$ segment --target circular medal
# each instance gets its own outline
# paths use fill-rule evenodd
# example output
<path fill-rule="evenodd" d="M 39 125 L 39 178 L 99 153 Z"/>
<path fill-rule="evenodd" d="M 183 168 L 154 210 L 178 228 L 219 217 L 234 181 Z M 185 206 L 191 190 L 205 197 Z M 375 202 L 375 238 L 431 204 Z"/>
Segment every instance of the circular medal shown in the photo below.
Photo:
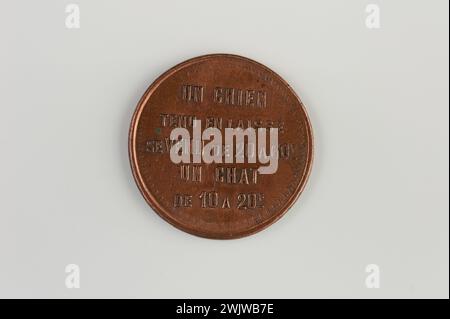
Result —
<path fill-rule="evenodd" d="M 298 198 L 306 183 L 311 169 L 313 154 L 313 144 L 311 124 L 303 104 L 288 84 L 277 74 L 258 62 L 240 56 L 225 54 L 213 54 L 194 58 L 177 65 L 160 76 L 147 90 L 139 102 L 132 119 L 129 136 L 129 152 L 132 171 L 137 184 L 146 201 L 161 217 L 174 226 L 189 233 L 207 238 L 226 239 L 243 237 L 262 230 L 283 216 Z"/>

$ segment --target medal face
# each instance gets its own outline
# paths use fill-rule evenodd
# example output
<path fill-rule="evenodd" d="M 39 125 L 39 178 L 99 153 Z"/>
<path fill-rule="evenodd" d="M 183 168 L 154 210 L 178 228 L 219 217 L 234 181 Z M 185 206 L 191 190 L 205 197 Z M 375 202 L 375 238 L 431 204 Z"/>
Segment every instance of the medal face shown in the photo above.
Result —
<path fill-rule="evenodd" d="M 212 54 L 191 59 L 172 68 L 158 78 L 147 90 L 139 102 L 131 123 L 129 138 L 129 153 L 133 175 L 142 194 L 150 206 L 163 218 L 176 227 L 191 234 L 209 238 L 224 239 L 238 238 L 258 232 L 278 220 L 294 203 L 304 188 L 311 169 L 313 154 L 312 128 L 305 109 L 299 98 L 283 79 L 264 65 L 243 57 L 224 54 Z"/>

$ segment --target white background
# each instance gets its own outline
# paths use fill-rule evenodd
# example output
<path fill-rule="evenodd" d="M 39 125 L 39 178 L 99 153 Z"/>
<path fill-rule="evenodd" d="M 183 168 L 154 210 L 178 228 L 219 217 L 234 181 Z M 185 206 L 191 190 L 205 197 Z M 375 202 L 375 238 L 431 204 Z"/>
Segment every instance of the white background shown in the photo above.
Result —
<path fill-rule="evenodd" d="M 314 297 L 449 297 L 449 207 L 448 0 L 298 1 L 116 1 L 80 0 L 81 29 L 65 28 L 67 1 L 0 1 L 0 297 Z M 262 62 L 286 79 L 303 100 L 309 112 L 315 135 L 315 161 L 308 187 L 288 214 L 267 230 L 247 238 L 229 241 L 206 240 L 183 233 L 160 219 L 145 203 L 132 178 L 127 155 L 127 135 L 132 112 L 144 91 L 158 75 L 179 62 L 198 55 L 219 52 L 239 54 Z M 74 263 L 81 267 L 81 289 L 67 289 L 65 285 L 65 265 Z M 376 30 L 365 27 L 367 3 L 379 4 L 381 11 L 381 28 Z M 374 263 L 381 268 L 381 288 L 365 288 L 366 265 Z"/>

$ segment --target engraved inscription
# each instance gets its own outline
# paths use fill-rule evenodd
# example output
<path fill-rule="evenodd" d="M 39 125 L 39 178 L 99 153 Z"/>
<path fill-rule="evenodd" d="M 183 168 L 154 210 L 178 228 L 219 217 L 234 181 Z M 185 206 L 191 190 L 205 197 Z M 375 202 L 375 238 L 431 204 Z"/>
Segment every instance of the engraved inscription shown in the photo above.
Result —
<path fill-rule="evenodd" d="M 213 191 L 208 192 L 204 191 L 206 192 L 202 192 L 199 197 L 201 201 L 201 207 L 204 208 L 214 208 L 218 207 L 219 203 L 219 196 L 217 192 Z"/>
<path fill-rule="evenodd" d="M 267 103 L 267 95 L 265 91 L 249 89 L 250 90 L 245 90 L 233 88 L 216 87 L 214 90 L 213 99 L 216 104 L 228 105 L 233 106 L 245 106 L 254 107 L 265 108 Z"/>
<path fill-rule="evenodd" d="M 252 209 L 263 208 L 264 206 L 264 194 L 262 193 L 239 193 L 237 199 L 238 199 L 237 208 L 246 210 L 247 209 Z"/>
<path fill-rule="evenodd" d="M 257 168 L 245 168 L 229 167 L 219 166 L 215 168 L 215 181 L 220 183 L 235 184 L 257 184 L 258 176 L 258 172 Z"/>
<path fill-rule="evenodd" d="M 197 182 L 201 182 L 202 178 L 202 167 L 198 165 L 180 165 L 180 176 L 181 180 L 188 181 Z"/>
<path fill-rule="evenodd" d="M 170 113 L 172 114 L 159 113 L 161 127 L 173 127 L 192 128 L 194 120 L 200 119 L 205 127 L 212 127 L 220 129 L 229 128 L 239 128 L 243 129 L 250 128 L 278 128 L 280 133 L 284 133 L 285 129 L 285 124 L 283 120 L 260 119 L 251 119 L 233 118 L 215 117 L 207 116 L 206 118 L 202 119 L 194 115 L 178 114 Z"/>
<path fill-rule="evenodd" d="M 230 197 L 220 194 L 216 191 L 202 191 L 199 195 L 200 202 L 201 208 L 208 209 L 227 209 L 233 207 L 233 201 L 230 201 Z M 264 209 L 264 194 L 260 192 L 252 192 L 250 193 L 238 193 L 235 199 L 234 204 L 236 208 L 240 210 Z"/>
<path fill-rule="evenodd" d="M 203 86 L 197 85 L 183 85 L 182 88 L 182 100 L 187 101 L 185 102 L 201 103 L 203 100 L 204 89 Z"/>
<path fill-rule="evenodd" d="M 174 207 L 192 207 L 192 195 L 184 194 L 175 194 L 174 199 Z"/>

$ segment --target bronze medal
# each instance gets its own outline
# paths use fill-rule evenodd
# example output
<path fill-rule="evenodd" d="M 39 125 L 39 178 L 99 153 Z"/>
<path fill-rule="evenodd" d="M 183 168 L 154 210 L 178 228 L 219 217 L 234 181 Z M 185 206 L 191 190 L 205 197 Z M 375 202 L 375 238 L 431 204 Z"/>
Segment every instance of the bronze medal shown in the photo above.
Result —
<path fill-rule="evenodd" d="M 177 65 L 160 76 L 147 90 L 141 99 L 133 116 L 129 136 L 129 153 L 133 174 L 139 188 L 148 204 L 164 219 L 181 230 L 203 237 L 221 239 L 239 238 L 259 231 L 275 222 L 293 205 L 305 186 L 311 169 L 313 154 L 313 142 L 310 122 L 303 104 L 291 88 L 282 78 L 262 64 L 240 56 L 224 54 L 214 54 L 194 58 Z"/>

